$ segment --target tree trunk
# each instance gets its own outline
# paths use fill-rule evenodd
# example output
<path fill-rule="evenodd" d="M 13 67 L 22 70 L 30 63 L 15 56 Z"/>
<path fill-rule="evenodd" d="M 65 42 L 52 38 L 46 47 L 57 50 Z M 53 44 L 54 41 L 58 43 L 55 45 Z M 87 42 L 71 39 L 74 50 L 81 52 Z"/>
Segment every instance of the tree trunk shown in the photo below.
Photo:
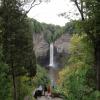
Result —
<path fill-rule="evenodd" d="M 77 0 L 74 0 L 74 2 L 81 16 L 82 21 L 86 20 L 85 19 L 84 17 L 83 6 L 83 2 L 84 1 L 80 0 L 81 5 L 80 3 L 80 6 Z"/>
<path fill-rule="evenodd" d="M 13 64 L 13 60 L 12 62 L 12 73 L 13 85 L 13 100 L 17 100 L 17 93 L 16 84 L 15 71 Z"/>
<path fill-rule="evenodd" d="M 96 86 L 97 90 L 99 90 L 100 92 L 100 47 L 99 42 L 97 45 L 96 43 L 95 53 L 96 51 L 95 55 L 96 59 L 95 57 L 96 61 L 96 76 L 97 82 Z"/>

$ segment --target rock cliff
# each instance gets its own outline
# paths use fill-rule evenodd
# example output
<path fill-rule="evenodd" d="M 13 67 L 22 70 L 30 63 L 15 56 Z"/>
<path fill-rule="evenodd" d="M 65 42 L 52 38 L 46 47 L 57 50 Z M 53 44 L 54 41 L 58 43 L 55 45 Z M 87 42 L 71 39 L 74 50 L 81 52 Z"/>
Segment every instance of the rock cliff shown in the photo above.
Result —
<path fill-rule="evenodd" d="M 42 65 L 49 65 L 49 45 L 44 38 L 43 33 L 39 34 L 41 33 L 37 34 L 34 34 L 33 37 L 34 48 L 38 63 Z M 55 41 L 54 46 L 54 50 L 55 62 L 58 62 L 56 61 L 63 59 L 61 58 L 69 54 L 68 50 L 70 45 L 70 40 L 71 36 L 68 34 L 63 34 L 62 36 Z M 61 61 L 60 63 L 62 63 Z"/>

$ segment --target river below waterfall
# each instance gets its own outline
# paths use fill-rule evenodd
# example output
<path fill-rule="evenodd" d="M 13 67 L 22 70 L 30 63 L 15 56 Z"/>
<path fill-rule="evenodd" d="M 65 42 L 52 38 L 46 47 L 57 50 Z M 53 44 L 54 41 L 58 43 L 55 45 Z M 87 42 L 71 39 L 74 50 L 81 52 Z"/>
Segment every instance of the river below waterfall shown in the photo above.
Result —
<path fill-rule="evenodd" d="M 61 71 L 61 67 L 49 67 L 47 71 L 48 71 L 48 77 L 50 78 L 51 84 L 51 85 L 54 84 L 56 85 L 57 81 L 59 77 L 59 74 L 58 76 L 60 69 Z"/>
<path fill-rule="evenodd" d="M 59 74 L 58 76 L 59 71 L 61 68 L 57 66 L 56 65 L 55 61 L 54 60 L 54 44 L 52 43 L 50 43 L 50 62 L 48 68 L 48 75 L 50 79 L 51 83 L 51 85 L 55 85 L 54 84 L 56 85 L 58 78 Z"/>

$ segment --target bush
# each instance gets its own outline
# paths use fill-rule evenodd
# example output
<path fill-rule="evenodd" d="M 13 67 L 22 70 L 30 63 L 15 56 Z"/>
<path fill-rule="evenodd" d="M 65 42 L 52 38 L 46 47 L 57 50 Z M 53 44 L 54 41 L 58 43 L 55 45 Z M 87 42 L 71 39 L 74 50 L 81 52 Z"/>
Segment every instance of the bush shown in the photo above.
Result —
<path fill-rule="evenodd" d="M 2 49 L 0 46 L 0 100 L 12 100 L 11 88 L 12 84 L 11 86 L 11 81 L 9 75 L 8 74 L 9 70 L 8 67 L 9 69 L 8 65 L 3 62 L 3 58 Z"/>

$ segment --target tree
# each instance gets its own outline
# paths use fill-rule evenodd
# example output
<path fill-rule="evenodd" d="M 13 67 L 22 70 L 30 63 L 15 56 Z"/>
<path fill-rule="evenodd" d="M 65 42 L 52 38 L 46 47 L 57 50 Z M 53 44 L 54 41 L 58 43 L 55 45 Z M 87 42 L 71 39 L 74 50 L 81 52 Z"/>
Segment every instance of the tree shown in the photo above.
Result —
<path fill-rule="evenodd" d="M 1 26 L 2 28 L 2 41 L 3 49 L 4 59 L 7 64 L 8 64 L 9 68 L 9 74 L 12 76 L 13 84 L 14 100 L 18 100 L 17 87 L 18 89 L 16 78 L 19 76 L 28 74 L 31 77 L 35 75 L 36 71 L 36 60 L 35 55 L 33 49 L 33 44 L 32 35 L 34 35 L 30 32 L 29 23 L 25 14 L 23 14 L 23 9 L 21 7 L 20 1 L 18 0 L 2 0 L 1 3 L 0 9 L 0 13 L 2 20 Z"/>
<path fill-rule="evenodd" d="M 100 61 L 99 63 L 100 59 L 100 45 L 99 47 L 100 41 L 100 27 L 99 29 L 100 25 L 100 19 L 99 21 L 100 13 L 100 9 L 99 11 L 100 7 L 100 1 L 98 0 L 71 0 L 74 2 L 78 9 L 82 19 L 82 24 L 81 24 L 84 29 L 85 32 L 89 38 L 92 42 L 94 46 L 94 56 L 95 60 L 94 64 L 96 71 L 96 76 L 97 82 L 96 87 L 97 85 L 97 90 L 99 90 L 100 92 Z"/>
<path fill-rule="evenodd" d="M 73 21 L 66 23 L 63 30 L 64 30 L 64 33 L 67 33 L 72 34 L 77 33 L 76 22 L 78 21 Z"/>
<path fill-rule="evenodd" d="M 49 25 L 45 24 L 42 24 L 44 36 L 44 38 L 48 43 L 55 42 L 56 39 L 60 37 L 63 33 L 63 28 L 59 26 L 50 24 Z"/>
<path fill-rule="evenodd" d="M 66 99 L 71 100 L 95 100 L 96 98 L 96 94 L 94 98 L 91 97 L 91 96 L 94 92 L 96 87 L 95 86 L 94 74 L 95 74 L 92 67 L 90 66 L 93 66 L 93 63 L 92 63 L 94 59 L 92 54 L 93 54 L 94 50 L 93 52 L 93 47 L 91 41 L 86 38 L 86 35 L 82 34 L 81 36 L 77 34 L 74 34 L 71 39 L 71 45 L 69 51 L 70 49 L 70 56 L 68 61 L 68 65 L 61 71 L 60 72 L 59 85 L 60 83 L 62 93 L 66 96 Z"/>
<path fill-rule="evenodd" d="M 9 80 L 9 76 L 8 75 L 9 71 L 9 67 L 8 66 L 3 60 L 2 46 L 0 44 L 0 99 L 7 100 L 11 100 L 11 93 L 10 95 L 11 90 L 10 92 L 11 86 L 10 87 L 11 84 L 11 80 Z"/>

